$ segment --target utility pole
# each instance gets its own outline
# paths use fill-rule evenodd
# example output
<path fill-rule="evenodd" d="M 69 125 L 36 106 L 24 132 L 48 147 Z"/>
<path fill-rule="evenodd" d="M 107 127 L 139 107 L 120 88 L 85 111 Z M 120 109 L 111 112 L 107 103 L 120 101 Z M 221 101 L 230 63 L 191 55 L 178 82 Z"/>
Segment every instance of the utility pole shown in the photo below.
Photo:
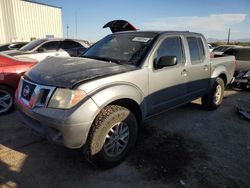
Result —
<path fill-rule="evenodd" d="M 68 32 L 69 28 L 68 23 L 66 27 L 67 29 L 67 39 L 69 37 Z"/>
<path fill-rule="evenodd" d="M 75 38 L 77 38 L 77 10 L 75 13 Z"/>
<path fill-rule="evenodd" d="M 230 35 L 231 29 L 229 27 L 228 35 L 227 44 L 229 44 L 230 40 Z"/>

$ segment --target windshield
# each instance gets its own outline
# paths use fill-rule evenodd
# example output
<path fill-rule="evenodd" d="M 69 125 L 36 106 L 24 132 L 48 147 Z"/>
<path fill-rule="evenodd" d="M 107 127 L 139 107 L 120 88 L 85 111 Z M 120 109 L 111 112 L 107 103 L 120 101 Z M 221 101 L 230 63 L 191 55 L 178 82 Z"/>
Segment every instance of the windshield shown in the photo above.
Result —
<path fill-rule="evenodd" d="M 39 39 L 37 40 L 32 41 L 21 48 L 18 50 L 23 51 L 31 51 L 39 45 L 48 40 L 44 39 Z"/>
<path fill-rule="evenodd" d="M 230 46 L 222 46 L 215 48 L 214 51 L 217 52 L 223 52 L 232 47 Z"/>
<path fill-rule="evenodd" d="M 83 57 L 102 60 L 106 61 L 110 61 L 122 64 L 137 65 L 138 65 L 141 60 L 146 54 L 149 48 L 152 44 L 153 39 L 156 37 L 157 33 L 151 32 L 141 32 L 133 33 L 127 32 L 129 33 L 120 33 L 109 35 L 98 42 L 84 53 L 81 56 Z"/>

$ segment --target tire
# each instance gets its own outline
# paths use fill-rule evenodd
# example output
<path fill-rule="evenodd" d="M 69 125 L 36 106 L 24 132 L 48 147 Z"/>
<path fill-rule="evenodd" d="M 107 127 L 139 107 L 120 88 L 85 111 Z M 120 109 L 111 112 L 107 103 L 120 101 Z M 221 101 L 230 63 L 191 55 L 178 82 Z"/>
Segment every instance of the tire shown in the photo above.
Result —
<path fill-rule="evenodd" d="M 221 104 L 224 96 L 224 92 L 225 86 L 224 82 L 221 78 L 217 78 L 214 83 L 210 91 L 205 95 L 201 98 L 202 104 L 203 107 L 208 110 L 214 110 L 218 108 Z"/>
<path fill-rule="evenodd" d="M 0 115 L 6 114 L 7 113 L 13 110 L 14 102 L 14 92 L 11 88 L 4 86 L 0 86 Z"/>
<path fill-rule="evenodd" d="M 138 126 L 137 125 L 137 121 L 135 117 L 131 111 L 124 107 L 116 105 L 109 105 L 102 110 L 96 118 L 93 124 L 89 134 L 85 149 L 84 150 L 85 156 L 89 162 L 101 168 L 110 168 L 118 164 L 123 161 L 123 160 L 136 143 Z"/>

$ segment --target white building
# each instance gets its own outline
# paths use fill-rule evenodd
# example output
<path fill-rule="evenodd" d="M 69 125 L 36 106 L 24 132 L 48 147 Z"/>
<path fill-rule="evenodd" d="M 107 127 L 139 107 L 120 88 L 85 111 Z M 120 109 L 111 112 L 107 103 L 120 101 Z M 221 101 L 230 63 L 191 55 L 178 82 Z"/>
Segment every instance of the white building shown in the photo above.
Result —
<path fill-rule="evenodd" d="M 56 37 L 60 38 L 63 37 L 61 12 L 61 8 L 59 7 L 52 6 L 35 2 L 22 0 L 0 0 L 0 44 L 2 44 L 17 41 L 29 41 L 33 39 L 49 37 Z"/>

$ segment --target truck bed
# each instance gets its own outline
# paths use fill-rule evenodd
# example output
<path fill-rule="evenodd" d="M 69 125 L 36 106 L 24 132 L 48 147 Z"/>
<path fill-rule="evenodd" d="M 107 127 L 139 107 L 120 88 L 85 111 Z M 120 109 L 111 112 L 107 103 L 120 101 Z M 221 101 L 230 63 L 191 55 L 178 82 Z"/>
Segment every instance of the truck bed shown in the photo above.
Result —
<path fill-rule="evenodd" d="M 224 70 L 224 75 L 225 73 L 228 79 L 227 82 L 228 85 L 230 83 L 233 77 L 235 69 L 235 57 L 233 56 L 222 56 L 224 57 L 219 57 L 211 58 L 211 70 L 212 76 L 215 75 L 217 70 Z"/>

